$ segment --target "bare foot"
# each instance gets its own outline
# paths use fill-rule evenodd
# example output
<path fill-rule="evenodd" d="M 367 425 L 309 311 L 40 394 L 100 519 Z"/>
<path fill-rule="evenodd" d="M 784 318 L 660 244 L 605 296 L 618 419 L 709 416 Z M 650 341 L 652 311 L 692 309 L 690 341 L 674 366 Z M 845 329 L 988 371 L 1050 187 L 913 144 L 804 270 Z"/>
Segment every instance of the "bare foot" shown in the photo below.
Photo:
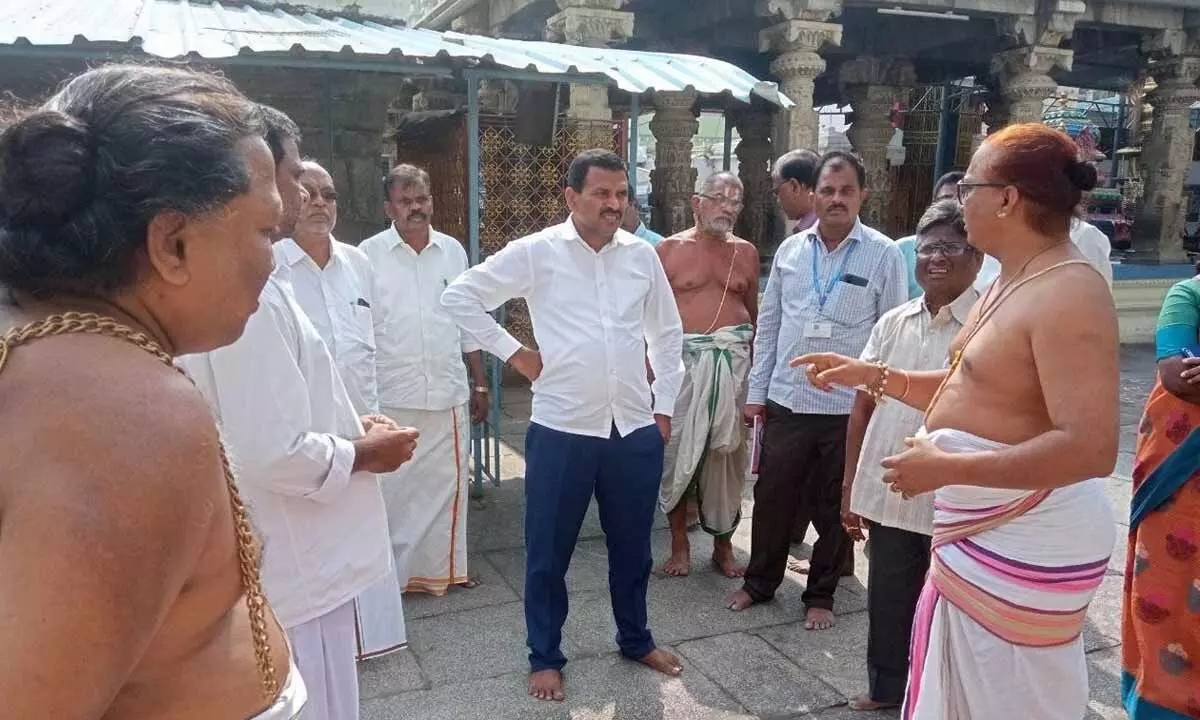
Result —
<path fill-rule="evenodd" d="M 787 564 L 787 570 L 797 574 L 806 575 L 810 572 L 811 564 L 810 560 L 804 559 L 798 559 L 789 557 Z"/>
<path fill-rule="evenodd" d="M 564 701 L 565 697 L 562 675 L 559 670 L 549 669 L 531 673 L 529 681 L 529 695 L 540 700 Z"/>
<path fill-rule="evenodd" d="M 680 577 L 689 575 L 690 571 L 690 549 L 686 546 L 674 549 L 670 558 L 666 561 L 662 567 L 662 571 L 669 576 Z"/>
<path fill-rule="evenodd" d="M 479 587 L 481 581 L 474 577 L 470 577 L 466 582 L 459 584 L 464 589 L 473 589 Z"/>
<path fill-rule="evenodd" d="M 756 603 L 750 595 L 743 589 L 739 589 L 731 594 L 727 600 L 726 608 L 736 612 L 747 609 Z"/>
<path fill-rule="evenodd" d="M 719 572 L 730 578 L 736 578 L 744 576 L 745 570 L 745 566 L 737 564 L 734 557 L 732 545 L 730 540 L 715 540 L 713 549 L 712 562 Z"/>
<path fill-rule="evenodd" d="M 809 608 L 806 613 L 805 628 L 809 630 L 825 630 L 834 627 L 836 623 L 836 619 L 833 612 L 830 610 L 819 608 Z"/>
<path fill-rule="evenodd" d="M 671 676 L 679 676 L 682 670 L 682 666 L 678 658 L 672 654 L 661 648 L 657 648 L 638 660 L 638 661 L 659 672 Z"/>
<path fill-rule="evenodd" d="M 854 711 L 870 712 L 899 707 L 900 703 L 877 702 L 871 699 L 869 695 L 864 694 L 848 701 L 848 707 Z"/>

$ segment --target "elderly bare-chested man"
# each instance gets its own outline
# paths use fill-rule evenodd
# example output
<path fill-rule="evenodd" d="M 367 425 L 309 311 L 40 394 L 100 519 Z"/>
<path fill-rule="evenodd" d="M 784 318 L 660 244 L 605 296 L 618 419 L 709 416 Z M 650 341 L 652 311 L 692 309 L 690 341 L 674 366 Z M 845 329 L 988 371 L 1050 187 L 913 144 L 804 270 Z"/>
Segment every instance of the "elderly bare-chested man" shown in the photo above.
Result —
<path fill-rule="evenodd" d="M 186 720 L 221 718 L 293 718 L 304 701 L 304 684 L 289 663 L 288 642 L 262 594 L 256 549 L 246 511 L 224 469 L 217 428 L 206 401 L 171 364 L 171 355 L 226 346 L 241 335 L 272 268 L 270 236 L 282 213 L 275 166 L 258 109 L 224 79 L 183 70 L 114 66 L 84 73 L 0 136 L 0 285 L 0 464 L 0 714 L 7 718 L 76 718 Z M 43 321 L 61 313 L 87 313 L 64 323 Z"/>
<path fill-rule="evenodd" d="M 690 549 L 687 533 L 687 497 L 696 497 L 702 528 L 714 537 L 713 564 L 727 577 L 739 577 L 745 571 L 734 562 L 731 539 L 740 519 L 742 492 L 747 469 L 747 435 L 741 417 L 757 312 L 759 257 L 754 245 L 731 234 L 743 205 L 744 191 L 741 181 L 732 173 L 719 173 L 708 178 L 691 202 L 697 225 L 662 242 L 657 249 L 676 300 L 684 329 L 683 359 L 686 374 L 676 407 L 672 434 L 666 452 L 659 504 L 670 519 L 673 553 L 662 568 L 668 575 L 681 576 L 690 573 Z"/>

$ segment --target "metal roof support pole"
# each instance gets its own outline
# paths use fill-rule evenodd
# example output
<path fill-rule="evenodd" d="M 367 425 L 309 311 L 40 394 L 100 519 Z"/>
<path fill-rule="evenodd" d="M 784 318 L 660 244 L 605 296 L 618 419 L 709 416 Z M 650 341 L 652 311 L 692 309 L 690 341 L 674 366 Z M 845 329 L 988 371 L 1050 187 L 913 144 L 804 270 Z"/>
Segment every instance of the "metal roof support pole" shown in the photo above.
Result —
<path fill-rule="evenodd" d="M 724 127 L 723 164 L 723 171 L 728 173 L 731 169 L 733 124 L 729 119 L 728 114 L 722 116 Z"/>
<path fill-rule="evenodd" d="M 629 121 L 629 147 L 627 163 L 628 180 L 632 192 L 636 195 L 638 185 L 637 178 L 639 146 L 640 96 L 635 93 L 631 93 L 630 98 Z"/>
<path fill-rule="evenodd" d="M 933 182 L 935 183 L 947 172 L 952 168 L 958 141 L 956 130 L 957 122 L 951 116 L 951 101 L 952 83 L 951 79 L 945 79 L 943 86 L 939 115 L 939 124 L 933 171 Z"/>
<path fill-rule="evenodd" d="M 473 73 L 466 73 L 468 113 L 467 119 L 468 151 L 468 229 L 469 263 L 473 266 L 481 262 L 480 232 L 480 137 L 479 76 Z M 484 460 L 485 438 L 473 437 L 472 449 L 474 464 L 472 496 L 481 497 L 483 490 Z M 490 422 L 497 422 L 499 414 L 497 409 L 498 393 L 492 393 L 493 406 L 490 410 Z M 478 432 L 471 432 L 475 437 Z M 494 372 L 493 379 L 498 375 Z"/>

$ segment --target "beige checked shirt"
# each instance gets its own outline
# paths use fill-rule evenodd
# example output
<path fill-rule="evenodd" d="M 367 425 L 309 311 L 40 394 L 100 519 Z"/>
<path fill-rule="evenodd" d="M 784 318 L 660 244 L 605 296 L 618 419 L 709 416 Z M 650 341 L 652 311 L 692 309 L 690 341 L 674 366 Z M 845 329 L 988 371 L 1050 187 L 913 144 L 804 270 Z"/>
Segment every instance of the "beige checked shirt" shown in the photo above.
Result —
<path fill-rule="evenodd" d="M 877 405 L 865 433 L 851 496 L 851 511 L 868 520 L 895 528 L 931 535 L 933 520 L 933 493 L 927 493 L 908 500 L 888 491 L 882 480 L 884 469 L 879 465 L 882 460 L 903 450 L 905 438 L 914 436 L 923 423 L 923 413 L 895 400 L 886 400 Z M 922 295 L 886 313 L 875 325 L 861 357 L 865 362 L 883 362 L 893 368 L 917 371 L 935 370 L 946 366 L 950 344 L 961 329 L 979 295 L 973 288 L 969 290 L 948 306 L 941 308 L 936 316 L 931 316 Z"/>

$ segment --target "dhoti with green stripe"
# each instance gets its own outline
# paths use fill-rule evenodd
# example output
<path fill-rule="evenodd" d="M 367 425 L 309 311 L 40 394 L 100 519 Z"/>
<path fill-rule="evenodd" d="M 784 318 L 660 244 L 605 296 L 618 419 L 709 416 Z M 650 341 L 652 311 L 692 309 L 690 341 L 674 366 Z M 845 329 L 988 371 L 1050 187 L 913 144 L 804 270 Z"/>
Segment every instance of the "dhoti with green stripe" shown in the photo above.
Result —
<path fill-rule="evenodd" d="M 720 328 L 711 334 L 684 334 L 683 357 L 685 374 L 673 417 L 671 438 L 667 446 L 660 495 L 660 507 L 668 513 L 693 494 L 697 499 L 701 524 L 705 531 L 719 537 L 731 536 L 740 519 L 742 495 L 748 464 L 747 431 L 741 418 L 751 357 L 752 325 Z"/>

